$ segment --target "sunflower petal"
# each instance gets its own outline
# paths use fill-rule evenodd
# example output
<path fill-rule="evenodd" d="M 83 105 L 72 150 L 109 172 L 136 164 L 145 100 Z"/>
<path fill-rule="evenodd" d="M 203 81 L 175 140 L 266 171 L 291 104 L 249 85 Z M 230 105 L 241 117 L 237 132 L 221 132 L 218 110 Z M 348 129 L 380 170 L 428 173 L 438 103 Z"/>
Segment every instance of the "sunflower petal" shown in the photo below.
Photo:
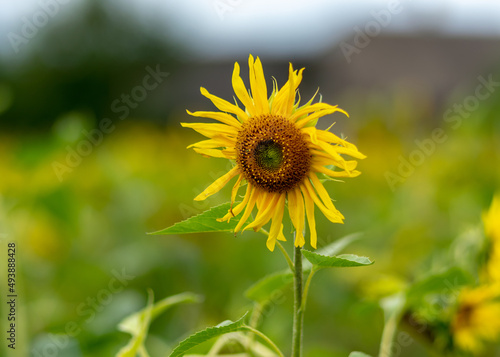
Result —
<path fill-rule="evenodd" d="M 248 61 L 249 67 L 249 77 L 251 90 L 254 103 L 256 109 L 259 114 L 265 114 L 269 113 L 269 108 L 267 94 L 267 88 L 264 75 L 261 60 L 257 57 L 254 62 L 254 58 L 251 54 Z"/>
<path fill-rule="evenodd" d="M 227 125 L 223 124 L 209 123 L 181 123 L 182 127 L 192 128 L 192 129 L 205 136 L 211 138 L 223 134 L 233 136 L 237 136 L 238 130 L 234 127 Z"/>
<path fill-rule="evenodd" d="M 285 241 L 286 240 L 282 232 L 283 226 L 282 222 L 284 211 L 285 202 L 286 194 L 282 193 L 284 194 L 280 194 L 278 201 L 274 209 L 271 226 L 268 238 L 266 244 L 269 250 L 273 251 L 277 240 L 281 240 Z"/>
<path fill-rule="evenodd" d="M 219 110 L 237 115 L 238 118 L 242 121 L 248 120 L 248 114 L 243 111 L 242 109 L 231 103 L 227 101 L 209 93 L 205 88 L 201 87 L 200 90 L 202 95 L 211 100 L 212 102 Z"/>
<path fill-rule="evenodd" d="M 235 176 L 240 173 L 240 169 L 237 165 L 228 172 L 219 178 L 215 181 L 206 189 L 193 200 L 199 201 L 203 200 L 212 195 L 216 193 L 225 186 L 228 182 L 230 180 Z"/>
<path fill-rule="evenodd" d="M 341 213 L 337 210 L 333 210 L 333 211 L 326 207 L 317 196 L 312 185 L 309 181 L 310 180 L 304 180 L 304 187 L 306 188 L 308 193 L 313 200 L 316 205 L 329 220 L 334 223 L 343 223 L 343 218 L 344 218 Z"/>
<path fill-rule="evenodd" d="M 222 135 L 220 135 L 208 140 L 204 140 L 190 145 L 186 148 L 198 147 L 196 148 L 206 148 L 210 149 L 224 147 L 233 147 L 234 145 L 234 140 Z"/>
<path fill-rule="evenodd" d="M 304 201 L 306 210 L 306 214 L 308 222 L 310 233 L 310 243 L 313 248 L 317 250 L 317 234 L 315 222 L 314 209 L 314 202 L 312 198 L 309 194 L 306 188 L 301 184 L 300 188 L 304 197 Z"/>
<path fill-rule="evenodd" d="M 300 247 L 304 245 L 305 241 L 303 234 L 304 222 L 304 204 L 302 196 L 299 189 L 294 189 L 288 192 L 289 214 L 296 232 L 295 237 L 295 246 Z"/>
<path fill-rule="evenodd" d="M 237 180 L 237 181 L 233 187 L 231 195 L 231 209 L 236 199 L 237 193 L 240 187 L 241 183 L 243 179 L 243 175 L 241 174 L 240 174 Z"/>
<path fill-rule="evenodd" d="M 237 129 L 241 128 L 241 123 L 235 118 L 227 113 L 219 112 L 203 111 L 191 112 L 188 110 L 185 111 L 191 116 L 208 118 L 217 120 L 225 124 L 230 125 L 237 128 Z"/>
<path fill-rule="evenodd" d="M 255 116 L 257 113 L 254 103 L 247 90 L 243 81 L 240 76 L 240 69 L 239 65 L 236 61 L 235 63 L 232 78 L 232 82 L 234 91 L 237 96 L 242 103 L 246 108 L 250 115 L 251 116 Z"/>
<path fill-rule="evenodd" d="M 312 170 L 316 172 L 322 173 L 328 176 L 333 177 L 356 177 L 358 176 L 362 173 L 356 170 L 350 171 L 335 171 L 327 168 L 321 165 L 312 165 Z"/>
<path fill-rule="evenodd" d="M 295 100 L 296 90 L 302 78 L 303 67 L 300 71 L 294 71 L 291 62 L 289 68 L 289 78 L 283 87 L 279 90 L 274 99 L 273 104 L 273 113 L 285 116 L 286 117 L 290 117 L 293 109 L 293 105 Z"/>
<path fill-rule="evenodd" d="M 325 103 L 316 103 L 311 105 L 302 107 L 300 108 L 296 111 L 290 116 L 290 121 L 295 122 L 300 119 L 304 119 L 300 117 L 302 117 L 311 113 L 316 112 L 322 110 L 327 110 L 336 107 Z"/>
<path fill-rule="evenodd" d="M 309 176 L 314 187 L 316 191 L 320 197 L 326 207 L 333 211 L 337 211 L 338 212 L 334 206 L 329 195 L 327 191 L 322 184 L 315 173 L 311 173 Z"/>
<path fill-rule="evenodd" d="M 326 108 L 321 110 L 319 110 L 311 114 L 306 117 L 301 119 L 296 122 L 297 127 L 301 128 L 305 126 L 309 123 L 317 119 L 326 115 L 331 114 L 338 111 L 343 113 L 347 115 L 347 112 L 335 106 L 335 107 L 330 106 L 330 108 Z"/>
<path fill-rule="evenodd" d="M 241 202 L 234 208 L 230 209 L 226 215 L 223 217 L 216 220 L 220 222 L 226 221 L 229 222 L 232 217 L 238 216 L 241 212 L 246 206 L 248 202 L 253 188 L 251 185 L 247 185 L 247 189 L 244 197 L 242 202 Z"/>
<path fill-rule="evenodd" d="M 258 194 L 257 191 L 259 190 L 255 187 L 253 187 L 251 191 L 250 197 L 247 205 L 246 206 L 244 213 L 234 230 L 235 233 L 240 231 L 243 225 L 248 219 L 255 205 Z"/>
<path fill-rule="evenodd" d="M 223 158 L 230 158 L 226 155 L 224 155 L 223 151 L 218 149 L 202 149 L 194 147 L 193 150 L 198 153 L 206 157 Z"/>
<path fill-rule="evenodd" d="M 271 219 L 273 215 L 273 211 L 275 208 L 275 206 L 281 195 L 277 194 L 269 193 L 262 199 L 261 204 L 259 208 L 259 211 L 254 221 L 249 224 L 243 229 L 253 228 L 256 232 Z"/>

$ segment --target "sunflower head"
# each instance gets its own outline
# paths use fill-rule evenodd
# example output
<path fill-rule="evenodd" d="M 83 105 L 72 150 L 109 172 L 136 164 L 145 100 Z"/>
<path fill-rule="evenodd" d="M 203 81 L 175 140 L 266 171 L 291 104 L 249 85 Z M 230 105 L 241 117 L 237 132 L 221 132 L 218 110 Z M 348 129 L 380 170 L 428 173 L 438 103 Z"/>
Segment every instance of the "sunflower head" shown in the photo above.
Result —
<path fill-rule="evenodd" d="M 493 242 L 500 245 L 500 194 L 497 194 L 493 199 L 493 200 L 488 211 L 483 214 L 483 222 L 486 236 Z"/>
<path fill-rule="evenodd" d="M 294 70 L 290 63 L 288 80 L 280 89 L 274 79 L 272 92 L 269 96 L 261 62 L 249 55 L 249 91 L 240 76 L 239 64 L 235 63 L 232 79 L 233 89 L 242 106 L 230 103 L 209 93 L 206 89 L 201 88 L 201 94 L 210 99 L 220 112 L 188 112 L 191 116 L 215 119 L 216 123 L 181 123 L 185 127 L 191 127 L 209 139 L 190 145 L 197 152 L 206 156 L 233 160 L 236 164 L 230 171 L 218 179 L 194 200 L 202 200 L 217 192 L 231 180 L 236 177 L 231 196 L 231 210 L 219 220 L 229 220 L 242 214 L 234 232 L 251 228 L 258 231 L 271 220 L 267 245 L 272 252 L 277 240 L 284 240 L 282 219 L 287 209 L 296 233 L 295 246 L 305 245 L 304 233 L 306 216 L 308 222 L 311 246 L 316 248 L 317 239 L 314 210 L 317 206 L 329 220 L 336 223 L 342 223 L 344 217 L 336 208 L 318 175 L 335 178 L 358 176 L 356 160 L 344 160 L 343 154 L 359 159 L 365 158 L 354 145 L 340 138 L 328 130 L 317 130 L 314 125 L 320 117 L 337 112 L 348 114 L 338 107 L 323 103 L 313 103 L 314 97 L 302 106 L 297 98 L 303 70 Z M 245 194 L 239 199 L 238 193 L 243 182 L 247 182 Z M 255 208 L 257 212 L 251 223 L 243 227 Z"/>
<path fill-rule="evenodd" d="M 482 351 L 486 342 L 493 342 L 499 339 L 500 335 L 500 286 L 497 284 L 493 285 L 485 285 L 472 289 L 464 289 L 460 294 L 458 300 L 458 306 L 452 323 L 452 327 L 455 345 L 461 349 L 476 354 Z"/>
<path fill-rule="evenodd" d="M 486 264 L 483 271 L 483 276 L 487 282 L 494 283 L 500 283 L 500 195 L 497 194 L 494 198 L 488 211 L 483 214 L 483 223 L 488 245 L 488 256 Z"/>

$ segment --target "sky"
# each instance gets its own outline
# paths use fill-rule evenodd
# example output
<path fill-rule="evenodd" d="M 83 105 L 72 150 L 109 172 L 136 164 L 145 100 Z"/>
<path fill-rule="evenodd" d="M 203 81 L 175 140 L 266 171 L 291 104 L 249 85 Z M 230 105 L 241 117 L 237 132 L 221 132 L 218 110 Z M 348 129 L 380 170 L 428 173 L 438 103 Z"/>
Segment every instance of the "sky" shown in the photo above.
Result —
<path fill-rule="evenodd" d="M 109 11 L 115 11 L 114 6 L 128 7 L 137 19 L 156 27 L 156 31 L 163 31 L 190 48 L 193 53 L 206 59 L 215 59 L 254 51 L 270 55 L 285 55 L 300 46 L 302 53 L 309 54 L 322 51 L 349 37 L 353 37 L 357 31 L 379 31 L 402 34 L 422 33 L 448 36 L 495 36 L 500 38 L 500 2 L 493 0 L 402 0 L 398 1 L 362 0 L 342 1 L 336 0 L 137 0 L 108 0 Z M 78 9 L 85 0 L 24 0 L 20 1 L 0 0 L 0 53 L 7 54 L 13 50 L 8 35 L 13 33 L 21 35 L 26 22 L 38 23 L 37 31 L 43 31 L 45 26 Z"/>

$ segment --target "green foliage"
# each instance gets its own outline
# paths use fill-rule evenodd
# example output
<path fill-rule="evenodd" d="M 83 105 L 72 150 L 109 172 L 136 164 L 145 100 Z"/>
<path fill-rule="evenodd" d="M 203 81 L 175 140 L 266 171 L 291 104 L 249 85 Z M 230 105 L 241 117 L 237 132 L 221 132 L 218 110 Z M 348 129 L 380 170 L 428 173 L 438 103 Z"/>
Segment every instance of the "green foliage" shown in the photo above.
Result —
<path fill-rule="evenodd" d="M 361 352 L 356 351 L 349 353 L 349 357 L 371 357 L 371 356 Z"/>
<path fill-rule="evenodd" d="M 246 297 L 259 303 L 264 303 L 271 299 L 272 299 L 273 295 L 282 290 L 288 286 L 293 282 L 293 275 L 288 268 L 286 271 L 268 275 L 261 279 L 246 290 L 245 295 Z"/>
<path fill-rule="evenodd" d="M 357 240 L 361 238 L 362 233 L 357 233 L 349 234 L 317 250 L 316 253 L 327 256 L 331 256 L 336 254 L 343 250 L 347 246 Z M 303 262 L 303 271 L 306 272 L 310 271 L 312 264 L 308 261 Z"/>
<path fill-rule="evenodd" d="M 198 233 L 232 231 L 233 231 L 238 223 L 238 219 L 242 213 L 239 215 L 233 218 L 228 222 L 219 222 L 216 220 L 223 217 L 227 213 L 231 206 L 231 202 L 228 202 L 214 207 L 202 213 L 175 224 L 160 231 L 149 233 L 155 235 L 166 235 L 177 234 Z"/>
<path fill-rule="evenodd" d="M 417 281 L 410 286 L 406 294 L 407 298 L 407 306 L 415 305 L 419 305 L 426 295 L 435 294 L 454 295 L 461 286 L 473 283 L 473 277 L 468 273 L 462 269 L 457 267 L 452 267 L 442 272 L 429 275 Z"/>
<path fill-rule="evenodd" d="M 192 335 L 179 343 L 168 357 L 174 357 L 181 356 L 187 351 L 194 347 L 215 337 L 217 337 L 227 333 L 233 332 L 245 329 L 244 319 L 248 313 L 245 313 L 241 318 L 234 322 L 227 320 L 216 326 L 207 328 Z"/>
<path fill-rule="evenodd" d="M 137 353 L 142 357 L 147 357 L 149 356 L 144 346 L 144 342 L 146 338 L 150 323 L 155 318 L 160 314 L 173 306 L 184 303 L 195 303 L 201 301 L 201 296 L 192 293 L 187 292 L 168 297 L 160 301 L 153 305 L 153 294 L 150 292 L 148 306 L 142 310 L 127 317 L 118 325 L 119 330 L 129 333 L 132 335 L 130 342 L 117 353 L 116 357 L 135 357 Z"/>
<path fill-rule="evenodd" d="M 311 251 L 303 250 L 302 253 L 312 264 L 318 267 L 351 267 L 364 266 L 374 264 L 369 258 L 361 256 L 350 254 L 346 254 L 335 256 L 327 256 L 312 252 Z"/>
<path fill-rule="evenodd" d="M 262 304 L 272 299 L 274 294 L 276 294 L 289 286 L 293 281 L 293 273 L 288 269 L 268 275 L 258 281 L 245 291 L 245 296 L 248 298 Z M 327 255 L 335 254 L 359 238 L 361 234 L 357 233 L 348 235 L 337 240 L 318 250 L 318 254 Z M 306 273 L 310 272 L 312 268 L 312 264 L 308 261 L 304 261 L 303 266 L 303 272 Z"/>

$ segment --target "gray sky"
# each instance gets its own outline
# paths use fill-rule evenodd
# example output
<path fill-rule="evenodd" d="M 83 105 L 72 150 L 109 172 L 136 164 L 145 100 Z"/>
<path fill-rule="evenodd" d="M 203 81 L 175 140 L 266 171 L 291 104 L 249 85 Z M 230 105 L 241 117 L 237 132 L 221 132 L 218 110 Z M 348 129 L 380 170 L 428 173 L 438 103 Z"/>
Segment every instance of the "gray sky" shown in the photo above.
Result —
<path fill-rule="evenodd" d="M 393 1 L 369 0 L 344 1 L 336 0 L 169 0 L 109 0 L 111 12 L 114 6 L 129 6 L 136 17 L 147 23 L 154 23 L 153 19 L 169 28 L 169 32 L 175 39 L 187 45 L 198 56 L 209 58 L 232 56 L 253 51 L 270 56 L 297 52 L 297 47 L 304 54 L 317 52 L 334 45 L 343 39 L 354 38 L 355 26 L 364 31 L 375 21 L 381 30 L 390 33 L 412 33 L 417 32 L 450 35 L 495 36 L 500 37 L 500 2 L 492 0 L 409 0 Z M 9 33 L 21 34 L 24 21 L 44 21 L 44 12 L 48 24 L 79 8 L 84 0 L 0 0 L 0 52 L 5 54 L 13 51 L 8 38 Z M 389 15 L 387 24 L 382 14 Z M 38 28 L 39 32 L 44 30 L 44 25 Z M 41 5 L 52 3 L 49 7 Z"/>

